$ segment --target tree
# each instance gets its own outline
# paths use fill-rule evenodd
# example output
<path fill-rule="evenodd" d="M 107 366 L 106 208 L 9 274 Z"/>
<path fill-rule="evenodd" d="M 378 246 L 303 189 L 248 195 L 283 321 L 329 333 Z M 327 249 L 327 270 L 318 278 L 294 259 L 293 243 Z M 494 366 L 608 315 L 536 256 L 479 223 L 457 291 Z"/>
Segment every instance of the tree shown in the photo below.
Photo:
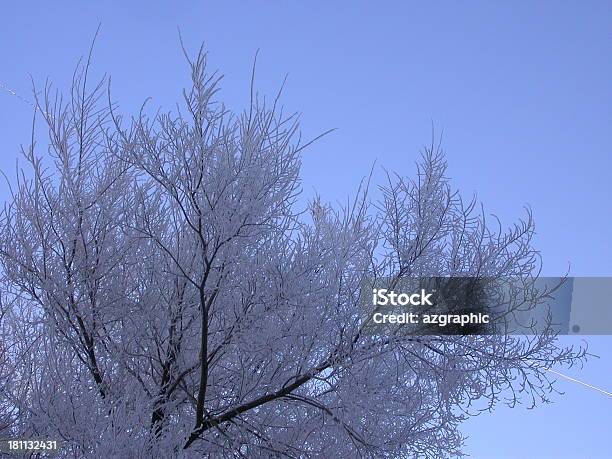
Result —
<path fill-rule="evenodd" d="M 530 337 L 506 335 L 440 336 L 377 335 L 365 332 L 360 294 L 365 281 L 385 276 L 397 280 L 418 276 L 453 276 L 522 277 L 532 305 L 548 293 L 531 289 L 539 268 L 539 253 L 530 245 L 534 229 L 531 215 L 508 230 L 492 229 L 474 201 L 466 203 L 449 185 L 443 152 L 433 144 L 424 151 L 414 180 L 390 173 L 378 201 L 370 199 L 369 181 L 363 182 L 350 206 L 337 209 L 316 198 L 305 212 L 300 207 L 300 154 L 307 145 L 299 142 L 297 116 L 284 116 L 276 98 L 270 105 L 253 94 L 248 110 L 236 116 L 216 101 L 219 77 L 206 71 L 206 54 L 201 51 L 190 63 L 192 87 L 184 93 L 185 112 L 147 115 L 145 109 L 126 122 L 104 98 L 105 81 L 88 88 L 88 63 L 77 70 L 66 102 L 47 85 L 36 106 L 49 131 L 49 152 L 43 156 L 34 142 L 23 152 L 31 171 L 22 173 L 0 217 L 0 257 L 3 294 L 0 359 L 0 426 L 16 437 L 49 437 L 63 440 L 65 457 L 197 457 L 201 455 L 253 457 L 363 456 L 436 458 L 461 454 L 460 424 L 467 416 L 500 403 L 543 402 L 554 388 L 545 370 L 554 365 L 581 362 L 586 351 L 558 347 L 554 336 L 546 331 Z"/>

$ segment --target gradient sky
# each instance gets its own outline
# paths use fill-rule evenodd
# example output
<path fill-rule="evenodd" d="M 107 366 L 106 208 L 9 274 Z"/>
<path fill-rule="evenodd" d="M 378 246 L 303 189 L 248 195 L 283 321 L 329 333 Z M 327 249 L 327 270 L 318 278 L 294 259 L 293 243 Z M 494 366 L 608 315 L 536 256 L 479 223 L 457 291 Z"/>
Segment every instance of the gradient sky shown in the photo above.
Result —
<path fill-rule="evenodd" d="M 289 76 L 283 98 L 286 111 L 301 111 L 305 139 L 331 128 L 339 129 L 314 145 L 305 153 L 302 177 L 307 196 L 317 191 L 327 200 L 344 202 L 374 162 L 405 175 L 412 175 L 419 149 L 430 141 L 432 124 L 442 135 L 453 183 L 469 197 L 473 193 L 507 225 L 522 215 L 525 204 L 533 209 L 538 234 L 536 244 L 542 252 L 545 275 L 561 274 L 611 276 L 612 120 L 612 2 L 592 0 L 588 2 L 437 2 L 429 7 L 415 2 L 282 2 L 278 1 L 168 2 L 159 7 L 151 2 L 51 2 L 29 6 L 24 2 L 3 2 L 0 23 L 0 83 L 30 100 L 30 75 L 41 85 L 47 76 L 65 90 L 77 59 L 86 53 L 98 23 L 103 24 L 94 55 L 94 74 L 111 73 L 114 97 L 123 113 L 131 113 L 149 96 L 153 105 L 172 109 L 189 77 L 179 45 L 177 27 L 181 29 L 185 45 L 194 52 L 203 40 L 210 53 L 210 64 L 224 73 L 222 98 L 232 108 L 241 109 L 248 101 L 250 71 L 255 53 L 259 49 L 256 84 L 261 93 L 273 96 L 288 72 Z M 464 430 L 471 437 L 465 449 L 475 457 L 609 457 L 608 429 L 612 422 L 612 399 L 574 383 L 558 381 L 566 396 L 553 398 L 556 403 L 532 411 L 502 408 L 469 421 Z M 29 142 L 32 108 L 0 88 L 0 169 L 12 175 L 20 144 Z M 568 374 L 612 390 L 612 338 L 590 338 L 591 350 L 602 357 L 588 363 L 584 370 L 568 370 Z M 0 201 L 8 198 L 7 184 L 0 182 Z"/>

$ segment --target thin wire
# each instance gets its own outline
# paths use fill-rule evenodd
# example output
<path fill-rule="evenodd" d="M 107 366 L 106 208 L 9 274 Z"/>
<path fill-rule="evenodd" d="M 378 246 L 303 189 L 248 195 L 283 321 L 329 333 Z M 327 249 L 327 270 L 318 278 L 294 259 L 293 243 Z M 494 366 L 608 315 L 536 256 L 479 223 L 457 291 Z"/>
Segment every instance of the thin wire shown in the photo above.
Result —
<path fill-rule="evenodd" d="M 608 396 L 612 397 L 612 393 L 592 385 L 574 378 L 568 376 L 558 372 L 549 368 L 546 369 L 546 370 L 555 374 L 561 377 L 570 381 L 575 382 L 582 385 L 600 392 Z"/>
<path fill-rule="evenodd" d="M 35 104 L 23 97 L 7 86 L 1 80 L 0 82 L 0 88 L 19 99 L 23 102 L 29 105 L 35 109 L 38 110 L 38 108 Z"/>

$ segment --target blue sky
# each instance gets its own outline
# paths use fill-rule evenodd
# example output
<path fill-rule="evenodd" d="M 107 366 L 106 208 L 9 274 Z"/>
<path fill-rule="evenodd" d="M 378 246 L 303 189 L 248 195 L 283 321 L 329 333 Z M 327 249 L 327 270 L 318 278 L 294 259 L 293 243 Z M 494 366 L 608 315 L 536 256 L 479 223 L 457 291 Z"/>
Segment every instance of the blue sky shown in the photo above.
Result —
<path fill-rule="evenodd" d="M 441 132 L 453 183 L 468 196 L 474 192 L 507 225 L 522 215 L 524 205 L 532 206 L 546 275 L 560 275 L 569 268 L 572 275 L 612 276 L 611 226 L 612 106 L 612 2 L 595 0 L 587 2 L 438 2 L 427 6 L 413 2 L 168 2 L 161 6 L 148 2 L 55 2 L 28 6 L 17 2 L 3 5 L 0 32 L 0 82 L 30 99 L 30 75 L 41 85 L 48 76 L 61 89 L 66 87 L 77 59 L 86 52 L 98 22 L 103 24 L 95 52 L 94 72 L 112 74 L 114 96 L 125 113 L 133 112 L 150 95 L 153 104 L 172 109 L 188 76 L 178 41 L 177 26 L 181 29 L 186 46 L 194 51 L 202 40 L 210 52 L 210 64 L 224 73 L 222 98 L 237 110 L 248 102 L 250 69 L 258 48 L 257 88 L 271 97 L 289 73 L 283 101 L 287 111 L 301 111 L 304 137 L 312 137 L 330 128 L 339 129 L 311 147 L 304 156 L 303 181 L 307 194 L 316 191 L 329 200 L 343 202 L 374 163 L 411 176 L 419 149 L 430 140 L 432 124 Z M 558 387 L 567 393 L 553 404 L 533 411 L 501 409 L 468 422 L 465 430 L 471 437 L 467 449 L 475 457 L 506 457 L 608 457 L 606 425 L 612 425 L 612 398 L 562 380 Z M 0 169 L 11 174 L 20 144 L 28 142 L 32 109 L 5 91 L 0 91 Z M 592 352 L 602 356 L 582 370 L 571 370 L 572 376 L 612 389 L 612 340 L 609 336 L 590 339 Z M 1 183 L 0 199 L 7 199 L 7 186 Z"/>

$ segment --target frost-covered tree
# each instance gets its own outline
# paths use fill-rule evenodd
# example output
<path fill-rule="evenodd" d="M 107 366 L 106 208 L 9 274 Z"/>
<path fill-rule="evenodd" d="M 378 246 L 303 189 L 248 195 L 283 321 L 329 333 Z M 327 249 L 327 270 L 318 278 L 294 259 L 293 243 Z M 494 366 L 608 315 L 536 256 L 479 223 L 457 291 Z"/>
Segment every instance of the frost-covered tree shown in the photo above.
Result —
<path fill-rule="evenodd" d="M 443 457 L 461 454 L 460 424 L 466 417 L 499 403 L 544 402 L 553 387 L 545 370 L 557 364 L 580 362 L 585 351 L 560 348 L 549 332 L 527 337 L 505 335 L 443 336 L 377 335 L 365 332 L 360 290 L 366 279 L 385 277 L 399 280 L 413 276 L 476 276 L 535 279 L 539 266 L 539 255 L 532 247 L 533 223 L 531 215 L 506 231 L 490 226 L 473 201 L 466 202 L 449 186 L 443 154 L 434 144 L 423 152 L 415 180 L 390 173 L 377 201 L 370 198 L 366 181 L 347 208 L 332 207 L 317 197 L 305 210 L 300 201 L 300 153 L 307 145 L 300 142 L 296 116 L 284 116 L 276 98 L 270 105 L 254 95 L 245 112 L 235 116 L 216 100 L 219 77 L 206 71 L 206 55 L 200 52 L 190 64 L 193 85 L 184 92 L 184 108 L 179 112 L 121 118 L 106 97 L 104 81 L 90 89 L 87 83 L 88 64 L 78 71 L 66 99 L 46 87 L 35 105 L 49 132 L 48 151 L 42 153 L 34 142 L 23 153 L 30 167 L 19 175 L 0 217 L 0 436 L 61 439 L 64 457 L 372 457 Z M 529 299 L 534 305 L 545 292 L 533 292 Z"/>

